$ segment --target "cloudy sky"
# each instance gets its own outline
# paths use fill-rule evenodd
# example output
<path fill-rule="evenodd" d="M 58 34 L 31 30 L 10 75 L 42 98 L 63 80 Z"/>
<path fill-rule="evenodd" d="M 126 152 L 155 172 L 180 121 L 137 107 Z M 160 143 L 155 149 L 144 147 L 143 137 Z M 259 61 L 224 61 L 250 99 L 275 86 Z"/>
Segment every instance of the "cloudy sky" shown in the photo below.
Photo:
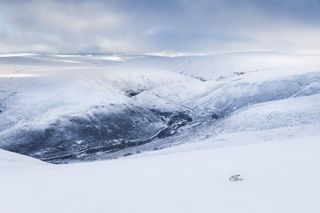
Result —
<path fill-rule="evenodd" d="M 202 52 L 240 50 L 257 50 L 320 49 L 320 0 L 103 0 L 58 0 L 54 1 L 38 0 L 0 0 L 0 53 L 19 52 L 79 53 L 127 52 L 132 53 L 168 51 L 189 52 Z"/>

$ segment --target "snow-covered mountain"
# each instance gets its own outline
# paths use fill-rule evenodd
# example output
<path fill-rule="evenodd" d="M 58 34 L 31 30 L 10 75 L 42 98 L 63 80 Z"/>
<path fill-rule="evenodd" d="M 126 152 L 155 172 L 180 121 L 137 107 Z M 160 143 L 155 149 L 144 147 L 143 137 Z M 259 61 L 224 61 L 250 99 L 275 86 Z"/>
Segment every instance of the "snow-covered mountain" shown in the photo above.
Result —
<path fill-rule="evenodd" d="M 196 56 L 169 57 L 142 55 L 29 55 L 5 55 L 0 58 L 1 67 L 0 78 L 0 98 L 1 102 L 0 127 L 1 148 L 38 158 L 47 161 L 59 163 L 80 160 L 93 160 L 118 157 L 138 153 L 149 150 L 154 150 L 189 141 L 198 141 L 204 138 L 215 137 L 226 132 L 251 131 L 260 131 L 309 125 L 316 131 L 320 118 L 319 110 L 320 76 L 320 55 L 315 54 L 281 53 L 261 52 L 257 53 L 225 53 Z"/>
<path fill-rule="evenodd" d="M 307 53 L 286 53 L 253 52 L 249 53 L 224 53 L 196 56 L 187 55 L 172 57 L 149 55 L 39 55 L 35 54 L 1 55 L 0 63 L 0 212 L 11 213 L 33 212 L 60 213 L 75 212 L 79 213 L 98 212 L 216 212 L 231 213 L 236 212 L 257 213 L 318 213 L 320 209 L 318 199 L 320 192 L 318 181 L 320 174 L 318 167 L 320 144 L 320 55 Z M 56 163 L 93 161 L 85 163 L 54 165 L 39 160 Z M 107 161 L 93 160 L 116 159 Z"/>

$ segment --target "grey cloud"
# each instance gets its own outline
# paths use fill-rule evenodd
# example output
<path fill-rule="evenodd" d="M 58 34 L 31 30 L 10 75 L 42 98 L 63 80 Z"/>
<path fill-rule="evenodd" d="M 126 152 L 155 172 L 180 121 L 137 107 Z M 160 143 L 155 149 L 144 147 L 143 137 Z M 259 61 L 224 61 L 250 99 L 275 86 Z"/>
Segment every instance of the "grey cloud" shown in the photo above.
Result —
<path fill-rule="evenodd" d="M 38 0 L 10 1 L 2 0 L 0 4 L 0 52 L 19 52 L 23 51 L 76 53 L 87 52 L 144 52 L 170 50 L 181 51 L 206 51 L 244 49 L 263 49 L 288 48 L 313 49 L 320 48 L 319 38 L 320 34 L 320 8 L 318 0 L 308 0 L 304 1 L 292 0 L 198 0 L 164 0 L 160 1 L 140 0 L 114 0 L 100 1 L 96 0 L 90 1 L 81 0 L 59 1 L 42 1 Z"/>

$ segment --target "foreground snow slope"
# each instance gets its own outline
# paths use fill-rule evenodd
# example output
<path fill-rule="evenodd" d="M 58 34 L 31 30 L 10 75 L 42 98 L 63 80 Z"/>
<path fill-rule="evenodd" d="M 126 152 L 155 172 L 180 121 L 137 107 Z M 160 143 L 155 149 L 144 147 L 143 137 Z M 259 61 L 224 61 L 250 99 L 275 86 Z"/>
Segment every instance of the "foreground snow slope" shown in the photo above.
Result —
<path fill-rule="evenodd" d="M 5 152 L 0 152 L 0 158 L 6 157 L 6 165 L 12 167 L 0 174 L 0 212 L 11 213 L 64 213 L 75 212 L 79 213 L 128 212 L 210 212 L 231 213 L 235 212 L 252 213 L 299 213 L 303 212 L 316 213 L 320 212 L 320 205 L 318 201 L 320 194 L 320 171 L 318 166 L 320 146 L 319 136 L 299 139 L 286 140 L 235 146 L 215 149 L 211 146 L 217 141 L 212 140 L 199 144 L 191 144 L 184 146 L 176 147 L 172 150 L 158 152 L 115 160 L 80 164 L 58 165 L 51 165 L 47 164 L 35 166 L 32 162 L 21 167 L 12 166 L 17 159 L 16 154 L 10 155 Z M 248 138 L 243 134 L 229 136 L 229 141 L 235 143 L 239 140 L 252 140 L 251 143 L 260 142 Z M 235 182 L 229 181 L 230 175 L 241 175 L 242 181 Z"/>

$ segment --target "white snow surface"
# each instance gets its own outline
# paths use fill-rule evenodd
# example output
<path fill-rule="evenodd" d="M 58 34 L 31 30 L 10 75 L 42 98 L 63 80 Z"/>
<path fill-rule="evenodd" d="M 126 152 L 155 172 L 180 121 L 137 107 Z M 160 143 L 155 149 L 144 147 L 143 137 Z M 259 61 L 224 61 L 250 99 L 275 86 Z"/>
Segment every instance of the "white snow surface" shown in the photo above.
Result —
<path fill-rule="evenodd" d="M 320 205 L 318 199 L 320 195 L 320 171 L 318 166 L 320 145 L 318 136 L 287 140 L 275 140 L 263 143 L 253 139 L 250 145 L 239 145 L 220 148 L 211 147 L 215 140 L 202 143 L 200 148 L 194 144 L 174 148 L 171 153 L 161 152 L 156 152 L 134 157 L 108 161 L 65 165 L 46 165 L 36 164 L 31 160 L 1 152 L 1 171 L 4 164 L 11 167 L 0 174 L 0 211 L 7 213 L 24 213 L 29 212 L 38 213 L 58 213 L 76 212 L 80 213 L 127 212 L 205 212 L 285 213 L 299 213 L 303 212 L 316 213 L 320 211 Z M 240 140 L 251 140 L 243 135 L 237 135 L 227 139 L 235 143 Z M 233 182 L 229 181 L 230 176 L 240 174 L 243 181 Z M 15 161 L 23 161 L 24 167 L 15 166 Z"/>
<path fill-rule="evenodd" d="M 196 213 L 201 212 L 238 213 L 320 213 L 320 169 L 318 165 L 320 158 L 320 55 L 307 53 L 270 53 L 227 53 L 193 56 L 139 56 L 119 55 L 97 56 L 88 55 L 82 56 L 58 55 L 47 57 L 31 54 L 1 55 L 0 60 L 0 100 L 4 101 L 5 107 L 0 116 L 0 136 L 24 128 L 44 127 L 66 115 L 80 115 L 92 107 L 103 105 L 113 112 L 127 106 L 136 106 L 163 111 L 187 110 L 201 117 L 209 116 L 215 111 L 223 116 L 211 125 L 201 124 L 196 130 L 185 133 L 184 143 L 169 148 L 106 161 L 60 165 L 50 164 L 28 157 L 6 151 L 0 149 L 0 213 L 78 213 L 171 212 Z M 126 94 L 128 90 L 138 92 L 136 96 L 130 98 Z"/>

